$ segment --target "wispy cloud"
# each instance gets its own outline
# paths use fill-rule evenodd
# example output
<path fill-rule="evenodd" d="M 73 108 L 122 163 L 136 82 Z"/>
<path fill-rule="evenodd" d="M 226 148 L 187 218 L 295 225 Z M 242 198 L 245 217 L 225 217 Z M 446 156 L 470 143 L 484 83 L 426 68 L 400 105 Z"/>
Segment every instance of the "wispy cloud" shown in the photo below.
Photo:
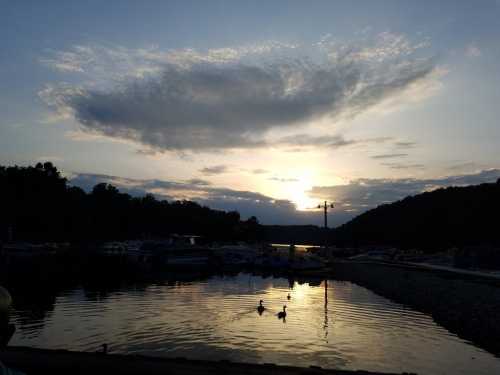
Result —
<path fill-rule="evenodd" d="M 192 178 L 194 179 L 187 180 L 186 183 L 191 185 L 200 186 L 210 186 L 211 184 L 210 182 L 202 179 Z"/>
<path fill-rule="evenodd" d="M 46 161 L 55 162 L 61 162 L 64 160 L 63 158 L 59 156 L 50 155 L 48 156 L 40 156 L 36 158 L 36 161 L 39 162 L 48 162 Z"/>
<path fill-rule="evenodd" d="M 394 145 L 399 148 L 413 148 L 418 144 L 415 142 L 405 142 L 401 141 L 399 142 L 395 142 Z"/>
<path fill-rule="evenodd" d="M 383 154 L 375 155 L 370 158 L 374 159 L 387 159 L 400 158 L 408 156 L 408 154 L 404 153 L 394 153 L 390 154 Z"/>
<path fill-rule="evenodd" d="M 229 172 L 228 171 L 228 166 L 224 165 L 214 165 L 216 166 L 206 167 L 202 168 L 200 171 L 202 174 L 207 175 L 217 175 L 225 173 Z"/>
<path fill-rule="evenodd" d="M 195 50 L 160 51 L 157 47 L 133 50 L 120 47 L 77 46 L 69 51 L 54 53 L 41 62 L 65 73 L 79 74 L 87 77 L 81 86 L 50 84 L 40 91 L 41 98 L 59 114 L 74 118 L 87 130 L 113 137 L 126 138 L 158 150 L 212 150 L 269 146 L 268 131 L 276 128 L 291 129 L 295 126 L 312 123 L 318 118 L 329 118 L 333 125 L 339 118 L 351 118 L 390 98 L 397 96 L 418 82 L 437 78 L 432 73 L 436 70 L 433 60 L 424 53 L 427 41 L 414 42 L 402 35 L 383 33 L 374 38 L 342 43 L 325 39 L 318 45 L 302 47 L 275 42 L 236 48 L 211 49 L 203 53 Z M 311 136 L 306 139 L 283 138 L 280 143 L 319 144 L 334 147 L 345 146 L 345 140 L 333 137 L 326 140 Z M 305 52 L 314 48 L 313 59 Z"/>
<path fill-rule="evenodd" d="M 390 168 L 391 169 L 399 170 L 412 169 L 425 169 L 425 165 L 423 164 L 413 163 L 381 163 L 381 164 Z"/>
<path fill-rule="evenodd" d="M 251 172 L 251 173 L 256 174 L 264 174 L 269 173 L 269 171 L 265 169 L 257 168 L 258 169 L 253 169 Z"/>
<path fill-rule="evenodd" d="M 271 177 L 267 180 L 278 182 L 298 182 L 299 180 L 300 179 L 294 178 L 285 178 L 275 177 Z"/>
<path fill-rule="evenodd" d="M 482 54 L 482 52 L 479 47 L 474 44 L 469 44 L 465 49 L 465 55 L 470 58 L 476 58 L 481 56 Z"/>

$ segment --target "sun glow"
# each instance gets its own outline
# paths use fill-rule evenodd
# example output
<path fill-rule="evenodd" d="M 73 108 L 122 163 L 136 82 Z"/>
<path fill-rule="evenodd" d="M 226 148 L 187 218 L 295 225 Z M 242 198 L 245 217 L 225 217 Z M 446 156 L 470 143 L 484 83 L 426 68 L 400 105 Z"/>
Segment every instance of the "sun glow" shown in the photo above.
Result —
<path fill-rule="evenodd" d="M 299 178 L 297 182 L 293 184 L 288 192 L 291 201 L 296 204 L 297 210 L 302 210 L 300 211 L 311 209 L 317 206 L 317 199 L 310 198 L 307 193 L 312 187 L 312 179 L 309 172 Z"/>

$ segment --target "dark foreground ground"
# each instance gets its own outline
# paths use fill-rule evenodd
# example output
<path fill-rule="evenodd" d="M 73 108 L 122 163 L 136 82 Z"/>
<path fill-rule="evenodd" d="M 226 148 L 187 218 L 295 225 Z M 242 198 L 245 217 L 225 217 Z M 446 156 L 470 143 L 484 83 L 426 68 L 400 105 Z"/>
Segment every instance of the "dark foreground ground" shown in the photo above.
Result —
<path fill-rule="evenodd" d="M 381 373 L 362 371 L 328 370 L 317 367 L 306 368 L 286 366 L 279 366 L 272 364 L 248 364 L 225 361 L 211 361 L 189 360 L 181 358 L 169 359 L 130 355 L 123 355 L 95 353 L 88 353 L 27 348 L 23 347 L 10 347 L 0 351 L 0 360 L 8 367 L 22 371 L 28 375 L 49 374 L 70 374 L 75 375 L 82 374 L 154 374 L 191 375 L 214 374 L 235 374 L 264 375 L 268 374 L 287 375 L 381 375 Z"/>

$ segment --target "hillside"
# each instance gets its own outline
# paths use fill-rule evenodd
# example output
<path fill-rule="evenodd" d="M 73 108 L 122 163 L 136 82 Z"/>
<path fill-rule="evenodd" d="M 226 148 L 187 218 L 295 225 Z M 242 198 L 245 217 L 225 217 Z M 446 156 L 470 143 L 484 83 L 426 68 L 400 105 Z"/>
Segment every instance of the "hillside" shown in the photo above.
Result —
<path fill-rule="evenodd" d="M 335 229 L 332 240 L 337 244 L 344 245 L 383 244 L 407 247 L 418 246 L 432 248 L 450 246 L 494 244 L 498 245 L 500 241 L 500 228 L 499 224 L 500 208 L 500 179 L 495 183 L 490 183 L 473 186 L 444 188 L 409 197 L 393 203 L 379 206 L 358 216 L 349 222 Z"/>

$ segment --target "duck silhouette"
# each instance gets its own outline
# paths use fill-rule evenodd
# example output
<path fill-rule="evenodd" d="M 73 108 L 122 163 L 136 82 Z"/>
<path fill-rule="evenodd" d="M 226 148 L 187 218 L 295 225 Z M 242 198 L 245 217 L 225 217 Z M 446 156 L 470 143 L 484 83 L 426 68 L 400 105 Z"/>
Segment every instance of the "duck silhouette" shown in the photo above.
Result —
<path fill-rule="evenodd" d="M 286 311 L 286 305 L 283 306 L 283 311 L 280 311 L 277 315 L 279 319 L 285 319 L 287 314 Z"/>
<path fill-rule="evenodd" d="M 263 300 L 260 300 L 259 305 L 257 308 L 257 310 L 260 316 L 261 314 L 262 316 L 263 311 L 264 313 L 265 307 L 263 305 Z"/>

